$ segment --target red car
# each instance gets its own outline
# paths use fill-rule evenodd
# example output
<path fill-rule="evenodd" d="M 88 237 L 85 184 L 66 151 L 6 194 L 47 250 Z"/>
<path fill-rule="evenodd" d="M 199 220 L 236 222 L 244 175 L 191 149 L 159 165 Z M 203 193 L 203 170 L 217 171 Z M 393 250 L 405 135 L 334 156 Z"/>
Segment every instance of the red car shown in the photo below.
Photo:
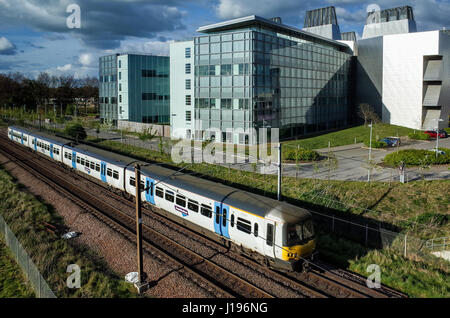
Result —
<path fill-rule="evenodd" d="M 429 131 L 425 131 L 424 133 L 429 135 L 432 138 L 437 138 L 437 131 L 427 130 Z M 439 138 L 447 138 L 448 136 L 447 132 L 444 130 L 439 130 Z"/>

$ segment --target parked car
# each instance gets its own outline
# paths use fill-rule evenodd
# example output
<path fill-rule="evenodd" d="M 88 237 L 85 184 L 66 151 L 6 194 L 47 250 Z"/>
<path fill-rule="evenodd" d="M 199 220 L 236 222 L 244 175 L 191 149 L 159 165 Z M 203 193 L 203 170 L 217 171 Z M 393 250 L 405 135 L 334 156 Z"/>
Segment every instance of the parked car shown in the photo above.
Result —
<path fill-rule="evenodd" d="M 385 138 L 380 140 L 381 142 L 385 142 L 387 145 L 388 146 L 394 147 L 399 146 L 401 145 L 401 141 L 399 137 L 387 137 Z"/>
<path fill-rule="evenodd" d="M 447 154 L 443 151 L 438 149 L 437 151 L 434 147 L 434 149 L 430 149 L 430 151 L 435 152 L 436 152 L 440 155 L 444 155 Z"/>
<path fill-rule="evenodd" d="M 423 133 L 430 135 L 429 136 L 432 138 L 437 138 L 438 134 L 438 131 L 428 130 Z M 448 137 L 448 133 L 444 130 L 439 130 L 439 134 L 439 138 L 446 138 Z"/>

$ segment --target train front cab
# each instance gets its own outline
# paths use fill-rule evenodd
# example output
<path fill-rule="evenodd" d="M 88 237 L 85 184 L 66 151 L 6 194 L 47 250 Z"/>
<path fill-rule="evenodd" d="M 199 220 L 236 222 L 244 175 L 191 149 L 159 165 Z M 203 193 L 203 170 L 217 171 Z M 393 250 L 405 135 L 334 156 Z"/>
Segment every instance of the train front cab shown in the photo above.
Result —
<path fill-rule="evenodd" d="M 296 224 L 284 224 L 284 228 L 283 233 L 285 233 L 281 250 L 281 259 L 278 265 L 283 268 L 288 270 L 295 271 L 308 267 L 308 261 L 312 260 L 317 256 L 315 234 L 312 219 L 310 218 Z"/>

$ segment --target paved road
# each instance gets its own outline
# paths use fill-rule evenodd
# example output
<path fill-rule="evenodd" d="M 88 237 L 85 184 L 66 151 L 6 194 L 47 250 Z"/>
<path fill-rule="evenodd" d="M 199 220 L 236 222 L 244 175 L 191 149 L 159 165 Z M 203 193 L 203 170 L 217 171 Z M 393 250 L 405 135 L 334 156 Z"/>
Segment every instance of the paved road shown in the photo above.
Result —
<path fill-rule="evenodd" d="M 325 155 L 331 150 L 338 160 L 337 167 L 330 170 L 327 166 L 325 160 L 318 163 L 303 163 L 298 165 L 292 164 L 283 164 L 283 175 L 293 177 L 326 179 L 354 181 L 367 181 L 368 177 L 368 167 L 367 163 L 369 149 L 362 144 L 354 144 L 338 147 L 319 149 L 317 151 Z M 415 180 L 420 180 L 424 176 L 426 180 L 437 179 L 450 179 L 450 171 L 447 166 L 442 166 L 423 171 L 416 167 L 406 167 L 406 177 L 408 181 Z M 106 139 L 113 140 L 153 150 L 159 151 L 159 138 L 155 138 L 149 141 L 142 141 L 134 136 L 123 136 L 119 133 L 111 132 L 100 132 L 99 137 Z M 398 169 L 384 168 L 379 166 L 371 172 L 371 181 L 380 181 L 399 180 L 399 174 Z M 436 141 L 404 141 L 398 149 L 435 149 Z M 372 159 L 377 163 L 381 163 L 383 158 L 388 154 L 397 151 L 396 147 L 383 150 L 372 149 Z M 256 168 L 258 172 L 266 174 L 277 174 L 278 169 L 276 164 L 266 165 L 259 163 Z M 254 171 L 255 166 L 249 163 L 231 164 L 232 168 L 250 171 Z M 439 147 L 450 148 L 450 138 L 439 140 Z M 201 160 L 201 149 L 196 149 L 194 160 Z M 95 130 L 89 130 L 88 134 L 92 136 L 96 136 Z M 227 168 L 230 164 L 221 164 Z M 168 152 L 170 147 L 165 147 Z M 163 139 L 167 141 L 168 137 Z"/>

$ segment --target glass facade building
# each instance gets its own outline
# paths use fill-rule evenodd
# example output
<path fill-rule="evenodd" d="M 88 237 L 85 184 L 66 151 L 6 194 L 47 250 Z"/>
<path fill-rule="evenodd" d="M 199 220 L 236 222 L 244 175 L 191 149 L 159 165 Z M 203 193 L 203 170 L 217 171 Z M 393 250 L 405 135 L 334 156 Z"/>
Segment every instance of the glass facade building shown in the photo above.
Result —
<path fill-rule="evenodd" d="M 118 118 L 117 90 L 117 62 L 116 55 L 110 55 L 108 56 L 104 56 L 99 58 L 99 94 L 100 116 L 101 121 L 103 122 L 106 120 L 116 125 Z"/>
<path fill-rule="evenodd" d="M 108 56 L 100 57 L 99 64 L 100 88 L 99 87 L 100 110 L 100 117 L 102 122 L 106 121 L 110 122 L 116 126 L 118 121 L 129 121 L 143 123 L 165 124 L 169 122 L 169 103 L 170 99 L 169 76 L 169 57 L 138 54 L 115 54 Z"/>
<path fill-rule="evenodd" d="M 235 143 L 246 143 L 251 128 L 279 128 L 280 138 L 284 139 L 345 126 L 350 109 L 350 84 L 352 55 L 343 44 L 318 37 L 259 17 L 252 16 L 242 19 L 238 19 L 217 25 L 204 27 L 197 30 L 208 34 L 194 38 L 195 48 L 195 117 L 197 124 L 195 139 L 209 139 L 214 135 L 214 139 L 220 141 L 231 140 Z M 231 137 L 226 135 L 226 129 L 240 130 Z M 207 131 L 212 128 L 222 131 L 218 137 L 212 132 Z"/>
<path fill-rule="evenodd" d="M 148 55 L 127 54 L 118 56 L 118 79 L 119 86 L 118 90 L 119 106 L 119 120 L 126 120 L 134 122 L 161 124 L 169 123 L 170 94 L 169 69 L 169 57 Z"/>

